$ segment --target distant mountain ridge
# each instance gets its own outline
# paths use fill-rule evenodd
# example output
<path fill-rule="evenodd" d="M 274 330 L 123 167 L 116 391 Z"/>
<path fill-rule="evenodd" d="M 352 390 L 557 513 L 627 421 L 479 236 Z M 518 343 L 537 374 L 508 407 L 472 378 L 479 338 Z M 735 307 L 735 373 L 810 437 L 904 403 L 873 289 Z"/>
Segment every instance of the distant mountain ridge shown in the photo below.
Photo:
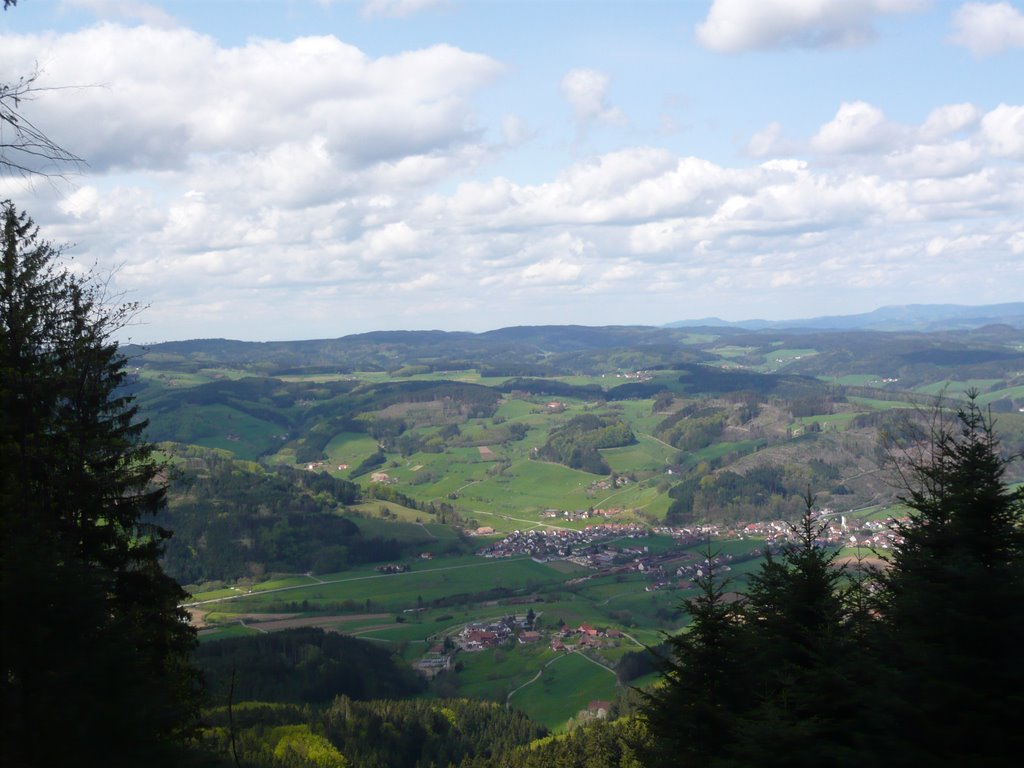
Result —
<path fill-rule="evenodd" d="M 918 304 L 885 306 L 868 313 L 775 321 L 756 319 L 737 321 L 726 321 L 716 317 L 677 321 L 664 325 L 670 328 L 699 327 L 728 327 L 748 330 L 785 329 L 906 331 L 932 331 L 969 330 L 988 325 L 1007 325 L 1017 328 L 1024 328 L 1024 301 L 978 306 L 947 304 Z"/>

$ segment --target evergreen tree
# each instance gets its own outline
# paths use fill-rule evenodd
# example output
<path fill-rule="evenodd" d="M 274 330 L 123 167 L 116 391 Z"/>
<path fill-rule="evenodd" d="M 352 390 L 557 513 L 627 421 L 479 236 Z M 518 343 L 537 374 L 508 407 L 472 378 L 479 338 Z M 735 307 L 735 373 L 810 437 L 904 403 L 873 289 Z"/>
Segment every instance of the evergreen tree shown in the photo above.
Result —
<path fill-rule="evenodd" d="M 179 604 L 185 593 L 159 568 L 158 559 L 168 532 L 146 521 L 163 506 L 164 489 L 156 482 L 161 468 L 152 456 L 130 398 L 122 394 L 126 365 L 110 335 L 131 318 L 134 306 L 105 307 L 102 283 L 70 273 L 58 264 L 59 251 L 39 239 L 33 223 L 9 202 L 0 204 L 0 330 L 0 592 L 3 602 L 2 655 L 2 746 L 5 765 L 156 765 L 178 761 L 173 749 L 194 713 L 196 677 L 189 660 L 195 637 Z"/>
<path fill-rule="evenodd" d="M 883 576 L 878 609 L 882 619 L 877 643 L 879 656 L 888 666 L 879 689 L 879 701 L 894 727 L 887 732 L 890 751 L 904 765 L 1001 765 L 1024 745 L 1019 719 L 1024 701 L 1024 490 L 1010 491 L 1003 479 L 1009 460 L 1000 454 L 991 419 L 982 412 L 973 393 L 952 424 L 938 412 L 925 440 L 926 453 L 905 461 L 910 482 L 904 501 L 911 509 L 910 520 L 896 529 L 902 540 Z"/>
<path fill-rule="evenodd" d="M 661 683 L 646 695 L 644 716 L 652 744 L 648 762 L 678 765 L 713 765 L 735 738 L 737 717 L 750 700 L 744 675 L 741 623 L 742 603 L 727 599 L 726 584 L 717 577 L 715 555 L 709 548 L 706 554 L 707 572 L 698 578 L 699 595 L 684 604 L 692 620 L 689 630 L 666 639 L 671 655 L 665 662 Z"/>
<path fill-rule="evenodd" d="M 865 752 L 858 726 L 865 716 L 854 675 L 865 673 L 864 662 L 847 620 L 843 570 L 836 566 L 837 551 L 820 545 L 827 526 L 813 512 L 813 497 L 805 496 L 806 513 L 791 529 L 794 540 L 783 547 L 781 560 L 768 553 L 758 572 L 750 579 L 742 634 L 752 707 L 741 715 L 735 745 L 729 745 L 739 764 L 774 765 L 872 765 L 870 750 Z"/>

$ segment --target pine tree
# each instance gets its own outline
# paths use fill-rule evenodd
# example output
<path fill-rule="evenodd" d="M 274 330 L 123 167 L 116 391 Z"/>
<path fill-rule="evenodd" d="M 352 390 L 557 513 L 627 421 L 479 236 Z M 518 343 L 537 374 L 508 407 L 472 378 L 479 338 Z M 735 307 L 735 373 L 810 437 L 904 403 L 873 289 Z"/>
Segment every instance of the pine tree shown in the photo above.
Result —
<path fill-rule="evenodd" d="M 742 603 L 727 599 L 726 584 L 718 578 L 714 554 L 709 548 L 706 554 L 707 572 L 696 579 L 701 593 L 684 604 L 692 620 L 689 630 L 667 639 L 672 656 L 665 661 L 661 684 L 645 695 L 644 716 L 652 744 L 649 762 L 676 765 L 713 765 L 731 746 L 735 737 L 737 716 L 748 705 L 749 695 L 745 683 L 741 636 Z"/>
<path fill-rule="evenodd" d="M 780 559 L 767 552 L 759 571 L 750 578 L 742 635 L 753 703 L 740 717 L 735 744 L 729 748 L 739 764 L 800 766 L 798 765 L 871 766 L 871 751 L 863 751 L 858 727 L 864 716 L 854 675 L 864 673 L 863 660 L 849 626 L 843 570 L 836 565 L 837 551 L 820 544 L 827 526 L 813 511 L 813 498 L 807 494 L 805 515 L 790 529 L 794 539 L 783 547 Z"/>
<path fill-rule="evenodd" d="M 910 519 L 896 530 L 902 540 L 882 581 L 878 611 L 882 617 L 877 652 L 888 668 L 878 694 L 891 723 L 899 724 L 888 733 L 891 752 L 904 765 L 1001 765 L 1024 745 L 1019 719 L 1024 703 L 1024 490 L 1009 491 L 1004 478 L 1009 459 L 1001 455 L 990 417 L 984 415 L 973 393 L 952 424 L 938 411 L 924 442 L 926 453 L 906 461 L 910 489 L 903 500 L 911 510 Z"/>
<path fill-rule="evenodd" d="M 3 748 L 4 765 L 153 765 L 177 763 L 174 747 L 194 714 L 196 677 L 189 660 L 195 637 L 179 604 L 185 593 L 160 569 L 158 558 L 168 533 L 149 521 L 164 504 L 164 489 L 156 482 L 160 469 L 142 435 L 143 426 L 129 397 L 124 394 L 125 361 L 111 335 L 131 317 L 134 306 L 106 307 L 101 283 L 61 268 L 59 251 L 40 239 L 31 221 L 9 202 L 1 203 L 0 313 L 0 592 L 3 602 L 2 655 Z"/>

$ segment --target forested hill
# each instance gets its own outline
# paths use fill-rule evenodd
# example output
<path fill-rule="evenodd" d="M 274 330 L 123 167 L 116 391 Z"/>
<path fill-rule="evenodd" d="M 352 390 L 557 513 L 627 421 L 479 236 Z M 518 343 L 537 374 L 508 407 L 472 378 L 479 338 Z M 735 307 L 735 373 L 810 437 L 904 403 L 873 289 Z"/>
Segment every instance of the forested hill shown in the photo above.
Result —
<path fill-rule="evenodd" d="M 888 331 L 931 331 L 975 329 L 986 325 L 1005 324 L 1019 329 L 1024 328 L 1024 303 L 1016 302 L 992 305 L 972 306 L 950 304 L 885 306 L 868 313 L 838 316 L 828 316 L 780 321 L 752 320 L 732 322 L 714 318 L 677 321 L 667 327 L 723 326 L 755 330 L 788 328 L 795 329 L 865 330 Z"/>
<path fill-rule="evenodd" d="M 813 349 L 816 357 L 786 360 L 787 372 L 815 375 L 840 375 L 867 370 L 913 375 L 922 365 L 949 364 L 982 366 L 991 362 L 1010 364 L 1024 359 L 1019 343 L 1022 331 L 1004 324 L 966 330 L 886 332 L 855 330 L 762 329 L 703 327 L 690 328 L 546 326 L 506 328 L 479 334 L 435 331 L 388 331 L 309 341 L 249 342 L 215 339 L 166 342 L 143 347 L 129 344 L 122 349 L 134 366 L 191 372 L 213 367 L 241 368 L 253 375 L 276 375 L 382 371 L 402 375 L 469 369 L 496 376 L 549 376 L 602 373 L 626 369 L 658 369 L 698 363 L 718 365 L 724 363 L 752 370 L 778 369 L 771 356 L 778 349 Z M 743 352 L 729 352 L 723 357 L 723 347 Z"/>

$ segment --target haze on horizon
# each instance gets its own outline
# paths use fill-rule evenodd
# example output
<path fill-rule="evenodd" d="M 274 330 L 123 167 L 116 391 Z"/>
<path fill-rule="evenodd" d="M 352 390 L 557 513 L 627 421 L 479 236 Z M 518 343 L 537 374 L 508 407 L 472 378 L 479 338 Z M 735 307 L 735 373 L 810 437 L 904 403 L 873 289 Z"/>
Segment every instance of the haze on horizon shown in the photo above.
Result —
<path fill-rule="evenodd" d="M 327 338 L 380 329 L 480 330 L 534 324 L 660 324 L 696 317 L 787 319 L 861 313 L 891 304 L 988 304 L 1021 300 L 1024 267 L 1024 3 L 910 0 L 716 0 L 705 2 L 516 3 L 439 0 L 142 2 L 138 0 L 24 0 L 0 16 L 0 82 L 40 68 L 45 90 L 23 108 L 33 121 L 90 165 L 64 183 L 1 178 L 0 194 L 31 214 L 49 239 L 69 246 L 75 264 L 112 274 L 111 289 L 150 307 L 128 334 L 137 341 L 222 337 L 252 340 Z"/>

